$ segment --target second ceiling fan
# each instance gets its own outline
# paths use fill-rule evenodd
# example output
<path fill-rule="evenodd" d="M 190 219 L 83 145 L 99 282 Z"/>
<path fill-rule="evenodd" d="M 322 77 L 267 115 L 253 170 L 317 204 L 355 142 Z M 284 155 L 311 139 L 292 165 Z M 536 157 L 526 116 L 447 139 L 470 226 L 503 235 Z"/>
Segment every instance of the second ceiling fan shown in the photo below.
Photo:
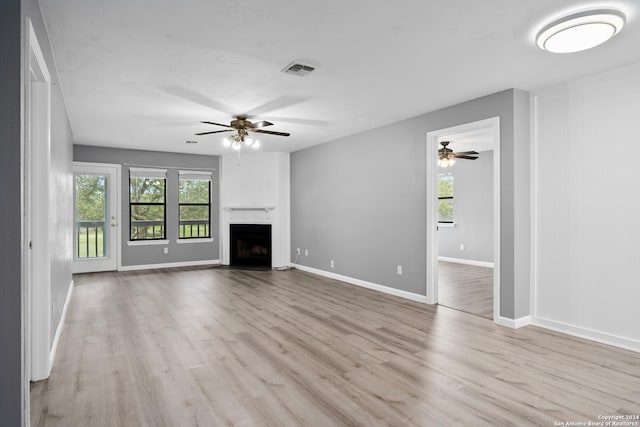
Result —
<path fill-rule="evenodd" d="M 479 153 L 475 151 L 455 152 L 447 146 L 452 142 L 450 141 L 443 141 L 439 143 L 443 146 L 438 151 L 438 167 L 446 167 L 451 166 L 455 163 L 455 159 L 477 160 Z"/>

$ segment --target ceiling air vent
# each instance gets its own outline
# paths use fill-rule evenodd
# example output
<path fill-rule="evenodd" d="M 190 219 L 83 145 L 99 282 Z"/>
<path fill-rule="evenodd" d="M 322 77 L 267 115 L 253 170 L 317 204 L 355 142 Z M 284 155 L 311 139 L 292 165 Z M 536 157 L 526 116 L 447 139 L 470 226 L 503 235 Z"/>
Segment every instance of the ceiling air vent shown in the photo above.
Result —
<path fill-rule="evenodd" d="M 294 61 L 286 66 L 286 67 L 282 69 L 282 72 L 299 76 L 303 77 L 315 70 L 315 67 L 310 65 Z"/>

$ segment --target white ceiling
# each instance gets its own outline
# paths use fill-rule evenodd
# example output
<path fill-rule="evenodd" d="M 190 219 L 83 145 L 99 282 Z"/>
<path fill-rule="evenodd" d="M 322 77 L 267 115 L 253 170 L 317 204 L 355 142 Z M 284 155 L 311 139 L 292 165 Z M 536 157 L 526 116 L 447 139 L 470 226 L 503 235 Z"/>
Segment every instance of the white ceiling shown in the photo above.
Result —
<path fill-rule="evenodd" d="M 449 141 L 449 145 L 446 147 L 451 149 L 455 152 L 468 151 L 475 151 L 480 152 L 492 150 L 494 146 L 493 129 L 491 128 L 484 128 L 447 135 L 448 136 L 437 139 L 439 143 L 443 141 Z"/>
<path fill-rule="evenodd" d="M 293 151 L 513 87 L 531 90 L 640 61 L 639 0 L 620 0 L 597 3 L 572 0 L 399 0 L 391 2 L 360 0 L 181 0 L 40 0 L 52 43 L 62 87 L 76 143 L 177 152 L 219 154 L 227 151 L 221 144 L 222 135 L 195 137 L 193 133 L 220 129 L 198 122 L 204 120 L 228 123 L 233 114 L 246 113 L 275 124 L 268 129 L 291 132 L 291 137 L 262 136 L 262 151 Z M 617 7 L 627 14 L 627 27 L 609 42 L 586 52 L 562 55 L 540 51 L 532 38 L 542 24 L 572 9 L 604 5 Z M 306 59 L 319 67 L 307 78 L 284 74 L 279 71 L 293 59 Z M 184 144 L 184 140 L 197 140 L 200 144 Z"/>

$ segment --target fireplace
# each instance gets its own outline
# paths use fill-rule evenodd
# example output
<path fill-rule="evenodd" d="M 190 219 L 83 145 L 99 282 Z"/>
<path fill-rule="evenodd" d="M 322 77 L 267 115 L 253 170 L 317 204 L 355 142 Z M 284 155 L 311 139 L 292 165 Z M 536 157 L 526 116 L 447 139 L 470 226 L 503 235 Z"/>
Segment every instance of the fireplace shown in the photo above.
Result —
<path fill-rule="evenodd" d="M 230 224 L 230 265 L 240 267 L 256 267 L 271 268 L 272 264 L 272 249 L 271 228 L 271 224 Z"/>

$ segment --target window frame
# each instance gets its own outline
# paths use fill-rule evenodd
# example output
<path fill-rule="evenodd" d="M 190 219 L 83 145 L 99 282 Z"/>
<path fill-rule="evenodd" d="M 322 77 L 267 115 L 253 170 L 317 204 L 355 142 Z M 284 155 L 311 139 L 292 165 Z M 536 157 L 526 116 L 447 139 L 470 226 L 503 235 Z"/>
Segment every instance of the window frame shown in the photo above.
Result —
<path fill-rule="evenodd" d="M 139 168 L 135 168 L 131 167 L 129 170 L 129 230 L 128 243 L 142 242 L 163 242 L 167 241 L 167 169 Z M 163 222 L 162 226 L 163 232 L 163 237 L 141 238 L 132 238 L 132 229 L 133 225 L 132 214 L 132 210 L 133 206 L 163 206 Z M 133 202 L 131 199 L 131 177 L 137 178 L 160 179 L 164 180 L 163 197 L 163 202 Z M 135 175 L 131 175 L 133 171 Z M 145 172 L 148 176 L 144 176 Z"/>
<path fill-rule="evenodd" d="M 177 231 L 178 237 L 178 243 L 194 242 L 199 241 L 204 242 L 213 240 L 212 229 L 212 171 L 188 170 L 178 170 L 178 227 Z M 181 219 L 181 206 L 207 206 L 208 210 L 208 222 L 206 230 L 209 232 L 204 236 L 195 236 L 183 237 L 180 235 Z M 187 180 L 200 180 L 208 182 L 208 203 L 194 203 L 190 202 L 182 203 L 180 200 L 180 183 L 182 179 Z"/>

